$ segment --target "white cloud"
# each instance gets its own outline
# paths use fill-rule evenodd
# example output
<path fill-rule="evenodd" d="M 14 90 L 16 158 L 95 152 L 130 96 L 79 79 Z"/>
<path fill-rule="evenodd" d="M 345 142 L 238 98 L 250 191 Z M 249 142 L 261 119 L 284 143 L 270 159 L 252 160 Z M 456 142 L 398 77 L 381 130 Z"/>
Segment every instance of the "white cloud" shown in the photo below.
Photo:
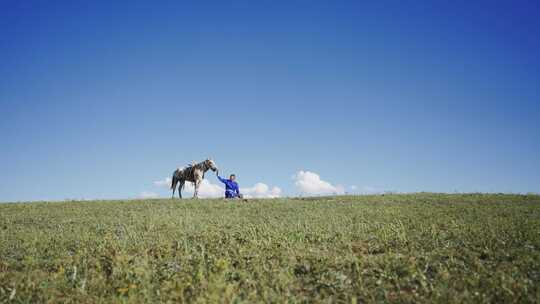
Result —
<path fill-rule="evenodd" d="M 224 188 L 218 185 L 214 184 L 213 184 L 206 179 L 203 179 L 199 187 L 199 191 L 198 196 L 201 198 L 213 198 L 224 197 Z M 184 190 L 192 195 L 194 191 L 194 187 L 192 182 L 186 182 Z"/>
<path fill-rule="evenodd" d="M 281 189 L 280 188 L 275 186 L 271 189 L 270 190 L 269 186 L 263 183 L 256 183 L 253 187 L 241 188 L 240 191 L 246 198 L 275 198 L 280 197 L 281 193 Z"/>
<path fill-rule="evenodd" d="M 154 192 L 142 191 L 138 196 L 138 198 L 146 199 L 153 198 L 158 198 L 159 196 L 160 195 Z"/>
<path fill-rule="evenodd" d="M 301 193 L 306 194 L 312 194 L 316 195 L 321 194 L 342 194 L 345 192 L 343 187 L 338 185 L 335 186 L 328 182 L 320 179 L 319 175 L 313 172 L 307 171 L 299 171 L 292 177 L 295 181 L 295 186 Z"/>
<path fill-rule="evenodd" d="M 155 186 L 162 187 L 170 188 L 172 180 L 170 177 L 168 177 L 162 180 L 154 181 L 154 183 L 153 183 Z"/>
<path fill-rule="evenodd" d="M 267 185 L 263 183 L 257 183 L 252 187 L 241 188 L 240 191 L 246 198 L 275 198 L 280 197 L 282 190 L 278 187 L 273 187 L 271 188 Z M 203 179 L 199 188 L 199 198 L 211 198 L 224 197 L 224 187 L 221 185 L 211 183 L 208 179 Z M 154 186 L 162 188 L 170 189 L 171 182 L 171 178 L 166 178 L 164 179 L 153 182 Z M 184 197 L 192 196 L 194 189 L 192 182 L 186 182 L 185 186 L 182 193 Z"/>
<path fill-rule="evenodd" d="M 224 197 L 224 188 L 216 184 L 212 184 L 209 180 L 203 179 L 199 187 L 199 198 L 209 198 Z M 162 188 L 170 189 L 172 179 L 169 177 L 164 179 L 152 182 L 156 186 Z M 189 182 L 186 182 L 183 190 L 182 195 L 187 198 L 193 195 L 194 189 L 193 183 Z"/>

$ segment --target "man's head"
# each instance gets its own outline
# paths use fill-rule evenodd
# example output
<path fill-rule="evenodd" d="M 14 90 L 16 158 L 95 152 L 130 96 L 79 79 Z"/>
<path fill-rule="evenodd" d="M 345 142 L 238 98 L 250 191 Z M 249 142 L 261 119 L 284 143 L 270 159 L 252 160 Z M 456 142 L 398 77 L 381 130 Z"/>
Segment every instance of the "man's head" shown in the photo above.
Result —
<path fill-rule="evenodd" d="M 232 181 L 235 181 L 236 177 L 236 175 L 235 174 L 231 174 L 229 179 Z"/>

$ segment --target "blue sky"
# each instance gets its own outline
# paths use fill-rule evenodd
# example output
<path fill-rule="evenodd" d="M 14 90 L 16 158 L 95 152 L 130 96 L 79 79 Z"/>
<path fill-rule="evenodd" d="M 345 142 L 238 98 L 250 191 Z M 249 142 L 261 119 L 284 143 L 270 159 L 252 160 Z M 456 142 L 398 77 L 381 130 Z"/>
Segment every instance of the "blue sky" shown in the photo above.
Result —
<path fill-rule="evenodd" d="M 0 1 L 0 201 L 82 198 L 133 198 L 147 193 L 168 196 L 169 191 L 155 184 L 169 176 L 176 167 L 212 156 L 224 174 L 235 172 L 244 188 L 260 183 L 281 188 L 281 195 L 294 195 L 304 191 L 298 172 L 308 171 L 321 177 L 318 183 L 348 192 L 386 191 L 540 192 L 540 5 L 534 1 L 372 1 L 147 1 L 111 3 L 107 1 Z M 209 174 L 209 184 L 219 183 Z"/>

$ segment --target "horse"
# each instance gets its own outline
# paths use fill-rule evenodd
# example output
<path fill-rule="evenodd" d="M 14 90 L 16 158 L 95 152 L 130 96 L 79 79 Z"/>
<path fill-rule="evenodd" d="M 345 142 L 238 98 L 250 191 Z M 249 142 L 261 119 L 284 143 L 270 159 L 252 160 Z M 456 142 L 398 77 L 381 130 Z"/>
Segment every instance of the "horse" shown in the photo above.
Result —
<path fill-rule="evenodd" d="M 214 171 L 214 172 L 218 170 L 215 164 L 212 159 L 206 159 L 205 161 L 195 164 L 190 165 L 186 167 L 177 169 L 173 172 L 171 184 L 172 194 L 173 199 L 177 184 L 179 184 L 178 190 L 179 198 L 183 198 L 181 192 L 184 186 L 186 181 L 192 182 L 194 185 L 194 193 L 193 198 L 198 198 L 198 189 L 206 171 L 210 170 Z"/>

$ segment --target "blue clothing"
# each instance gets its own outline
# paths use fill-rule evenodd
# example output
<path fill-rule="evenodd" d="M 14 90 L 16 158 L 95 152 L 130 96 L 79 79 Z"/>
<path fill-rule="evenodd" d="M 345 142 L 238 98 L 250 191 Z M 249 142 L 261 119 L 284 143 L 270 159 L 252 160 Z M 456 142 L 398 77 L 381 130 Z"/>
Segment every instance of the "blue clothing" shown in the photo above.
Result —
<path fill-rule="evenodd" d="M 233 198 L 240 197 L 240 193 L 238 183 L 229 179 L 225 179 L 218 176 L 217 176 L 220 181 L 225 184 L 226 188 L 225 193 L 225 197 L 228 198 Z"/>

